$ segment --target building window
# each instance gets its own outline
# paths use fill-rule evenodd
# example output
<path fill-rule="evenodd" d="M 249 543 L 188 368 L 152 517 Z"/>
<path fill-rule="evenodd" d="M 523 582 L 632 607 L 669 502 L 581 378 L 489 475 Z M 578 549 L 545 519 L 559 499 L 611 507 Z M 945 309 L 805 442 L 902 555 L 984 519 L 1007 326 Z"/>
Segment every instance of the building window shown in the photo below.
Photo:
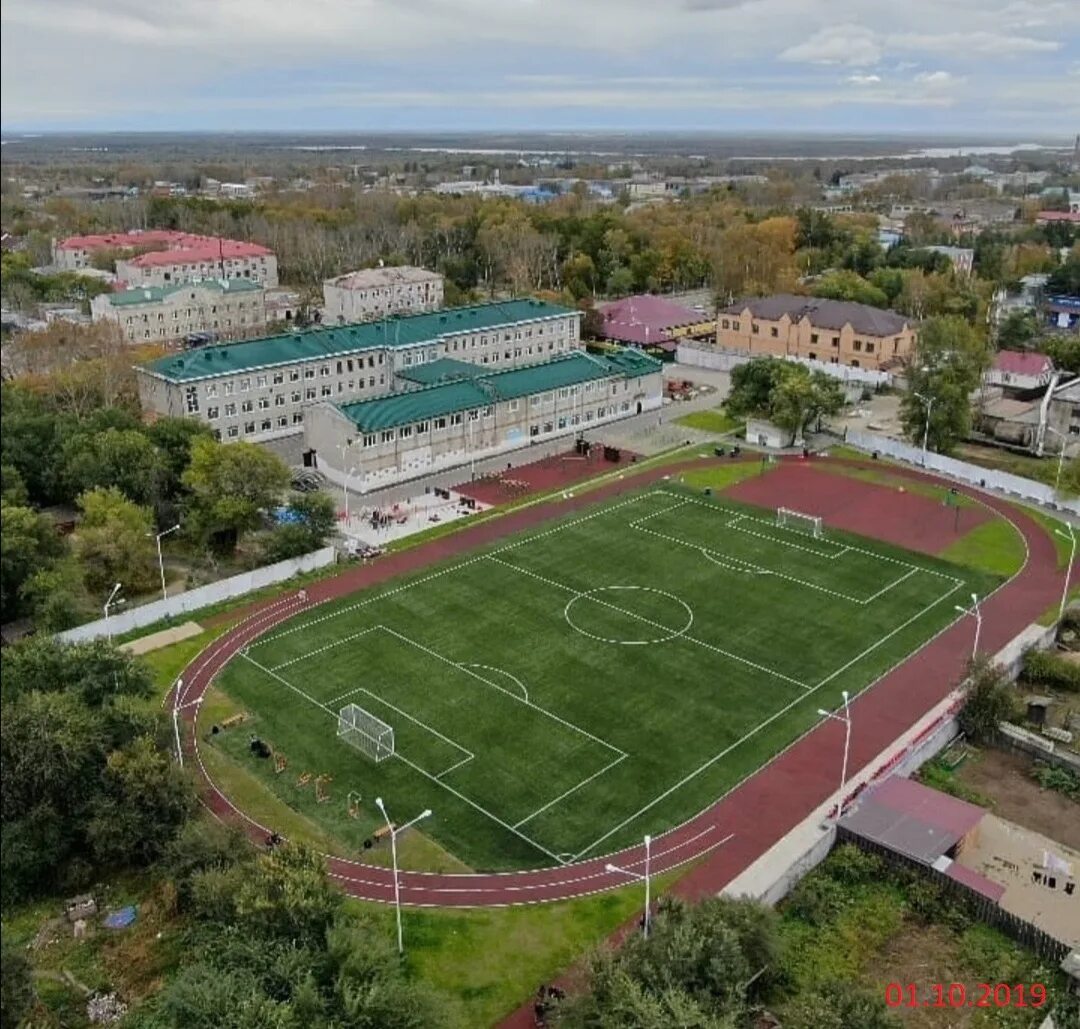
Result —
<path fill-rule="evenodd" d="M 224 396 L 229 396 L 234 394 L 235 386 L 234 382 L 226 382 L 223 388 L 223 392 Z"/>
<path fill-rule="evenodd" d="M 291 420 L 293 424 L 302 424 L 303 420 L 303 414 L 300 412 L 294 412 L 292 415 Z"/>
<path fill-rule="evenodd" d="M 413 428 L 410 424 L 410 426 L 402 426 L 399 430 L 399 438 L 405 439 L 411 437 L 413 433 Z"/>
<path fill-rule="evenodd" d="M 832 346 L 838 348 L 840 344 L 840 336 L 832 336 Z"/>
<path fill-rule="evenodd" d="M 321 396 L 326 397 L 331 396 L 333 391 L 331 385 L 323 385 L 321 388 Z"/>
<path fill-rule="evenodd" d="M 270 405 L 270 398 L 265 396 L 259 398 L 258 405 L 260 410 L 265 410 L 269 409 Z"/>
<path fill-rule="evenodd" d="M 316 391 L 314 387 L 310 387 L 305 390 L 305 400 L 312 400 L 316 399 Z"/>
<path fill-rule="evenodd" d="M 299 369 L 292 369 L 289 373 L 289 380 L 292 382 L 300 381 L 301 373 Z"/>
<path fill-rule="evenodd" d="M 218 389 L 216 384 L 209 384 L 206 388 L 206 396 L 209 398 L 213 398 L 217 397 L 218 393 Z"/>
<path fill-rule="evenodd" d="M 284 394 L 278 394 L 274 396 L 274 406 L 285 406 L 286 400 Z"/>
<path fill-rule="evenodd" d="M 364 436 L 363 439 L 362 446 L 366 448 L 376 445 L 376 434 L 369 434 Z"/>
<path fill-rule="evenodd" d="M 811 333 L 810 340 L 812 344 L 817 344 L 819 341 L 819 333 Z"/>
<path fill-rule="evenodd" d="M 188 414 L 198 413 L 199 409 L 198 388 L 194 386 L 190 386 L 185 389 L 186 410 Z"/>
<path fill-rule="evenodd" d="M 386 443 L 393 442 L 395 435 L 393 430 L 389 430 L 381 432 L 381 442 Z"/>
<path fill-rule="evenodd" d="M 305 379 L 314 379 L 316 374 L 314 368 L 305 368 L 303 374 Z"/>
<path fill-rule="evenodd" d="M 867 340 L 865 349 L 866 353 L 873 353 L 875 348 L 874 342 L 868 341 Z"/>
<path fill-rule="evenodd" d="M 454 426 L 462 425 L 463 421 L 463 416 L 460 412 L 450 415 L 450 424 Z"/>
<path fill-rule="evenodd" d="M 759 333 L 759 325 L 756 323 L 751 323 L 751 329 L 752 333 L 757 334 Z"/>
<path fill-rule="evenodd" d="M 249 413 L 253 411 L 253 401 L 249 400 L 244 400 L 241 405 L 241 409 L 242 413 Z"/>
<path fill-rule="evenodd" d="M 246 422 L 244 425 L 244 430 L 245 434 L 253 434 L 255 431 L 255 422 Z"/>
<path fill-rule="evenodd" d="M 417 434 L 426 434 L 429 430 L 429 423 L 426 421 L 422 421 L 417 424 L 416 430 Z"/>
<path fill-rule="evenodd" d="M 216 420 L 219 416 L 219 409 L 216 405 L 212 407 L 208 407 L 206 415 L 208 420 Z"/>
<path fill-rule="evenodd" d="M 302 398 L 300 391 L 293 391 L 290 395 L 290 403 L 300 403 Z"/>
<path fill-rule="evenodd" d="M 737 320 L 732 320 L 732 329 L 735 331 L 739 331 L 740 327 L 740 322 Z"/>
<path fill-rule="evenodd" d="M 288 416 L 282 415 L 277 418 L 277 426 L 280 428 L 284 428 L 288 426 Z"/>
<path fill-rule="evenodd" d="M 862 350 L 863 344 L 861 340 L 856 339 L 853 344 L 853 348 L 855 352 L 861 352 Z"/>
<path fill-rule="evenodd" d="M 266 374 L 257 376 L 256 380 L 256 384 L 257 388 L 262 388 L 266 387 L 268 383 Z"/>
<path fill-rule="evenodd" d="M 227 438 L 237 438 L 239 434 L 239 428 L 235 425 L 230 425 L 227 430 Z"/>
<path fill-rule="evenodd" d="M 779 333 L 778 332 L 778 327 L 770 327 L 770 336 L 773 338 L 778 338 Z"/>
<path fill-rule="evenodd" d="M 445 430 L 447 424 L 447 420 L 445 417 L 441 417 L 434 420 L 434 428 L 437 430 Z"/>
<path fill-rule="evenodd" d="M 224 405 L 225 416 L 230 417 L 235 416 L 237 412 L 237 406 L 235 402 L 231 402 Z"/>
<path fill-rule="evenodd" d="M 517 411 L 519 407 L 519 401 L 515 399 L 508 402 L 508 411 L 512 413 Z"/>
<path fill-rule="evenodd" d="M 721 324 L 722 329 L 729 329 L 729 319 L 722 319 Z"/>
<path fill-rule="evenodd" d="M 240 383 L 240 387 L 241 391 L 249 391 L 251 387 L 251 382 L 250 378 L 243 378 Z"/>
<path fill-rule="evenodd" d="M 274 372 L 272 381 L 274 385 L 278 385 L 283 384 L 284 380 L 284 372 Z"/>

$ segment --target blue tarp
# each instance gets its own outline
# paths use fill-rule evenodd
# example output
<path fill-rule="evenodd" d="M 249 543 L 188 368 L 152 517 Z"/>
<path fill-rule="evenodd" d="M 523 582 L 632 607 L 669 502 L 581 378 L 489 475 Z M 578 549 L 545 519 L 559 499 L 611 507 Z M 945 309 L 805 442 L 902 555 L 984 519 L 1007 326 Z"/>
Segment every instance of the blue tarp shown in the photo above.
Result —
<path fill-rule="evenodd" d="M 132 905 L 122 908 L 110 913 L 105 917 L 104 922 L 105 927 L 113 929 L 125 928 L 131 925 L 135 920 L 137 916 L 137 911 L 136 906 Z"/>

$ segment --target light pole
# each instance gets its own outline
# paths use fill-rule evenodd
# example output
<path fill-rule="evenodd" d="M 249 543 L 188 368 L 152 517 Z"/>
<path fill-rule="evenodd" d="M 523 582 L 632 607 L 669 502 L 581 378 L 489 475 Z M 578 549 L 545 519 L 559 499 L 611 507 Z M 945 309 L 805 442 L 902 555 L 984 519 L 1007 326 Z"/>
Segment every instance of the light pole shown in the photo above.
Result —
<path fill-rule="evenodd" d="M 971 593 L 972 607 L 969 609 L 959 605 L 954 608 L 960 613 L 974 617 L 976 621 L 972 652 L 972 660 L 976 658 L 978 652 L 978 648 L 981 630 L 982 618 L 977 594 Z"/>
<path fill-rule="evenodd" d="M 844 792 L 846 787 L 851 735 L 851 720 L 849 702 L 849 693 L 845 689 L 842 693 L 843 703 L 843 715 L 839 715 L 834 712 L 818 709 L 819 716 L 844 723 L 845 729 L 845 737 L 840 785 L 840 793 L 836 808 L 836 817 L 838 822 L 842 811 Z"/>
<path fill-rule="evenodd" d="M 1059 609 L 1058 621 L 1063 618 L 1067 601 L 1072 567 L 1075 560 L 1077 540 L 1074 529 L 1071 523 L 1065 523 L 1068 529 L 1068 536 L 1059 530 L 1055 530 L 1056 534 L 1062 538 L 1070 540 L 1070 557 L 1066 567 L 1064 584 Z"/>
<path fill-rule="evenodd" d="M 109 618 L 110 608 L 114 606 L 118 606 L 124 603 L 124 598 L 113 600 L 122 587 L 122 583 L 117 582 L 114 586 L 110 594 L 103 607 L 106 633 L 108 639 L 112 639 L 112 634 L 109 628 Z"/>
<path fill-rule="evenodd" d="M 179 523 L 169 529 L 157 534 L 151 533 L 146 533 L 146 537 L 155 536 L 163 597 L 167 601 L 167 590 L 164 571 L 161 541 L 163 537 L 168 535 L 182 528 Z"/>
<path fill-rule="evenodd" d="M 651 876 L 650 872 L 651 850 L 651 836 L 646 834 L 644 838 L 644 848 L 645 852 L 644 865 L 644 875 L 609 863 L 605 865 L 605 870 L 610 873 L 619 873 L 636 880 L 644 882 L 645 890 L 645 903 L 642 924 L 644 937 L 648 938 L 650 926 L 651 892 Z"/>
<path fill-rule="evenodd" d="M 357 441 L 353 440 L 349 440 L 338 445 L 338 449 L 341 455 L 341 467 L 343 478 L 343 494 L 346 524 L 348 521 L 348 508 L 349 504 L 348 495 L 348 483 L 349 479 L 355 470 L 355 466 L 346 473 L 347 461 L 347 454 L 350 448 Z"/>
<path fill-rule="evenodd" d="M 1058 436 L 1061 441 L 1058 457 L 1054 488 L 1056 494 L 1059 490 L 1067 441 L 1067 436 L 1048 424 L 1046 427 L 1048 431 Z"/>
<path fill-rule="evenodd" d="M 932 409 L 935 402 L 936 398 L 932 396 L 928 397 L 914 390 L 913 395 L 922 402 L 926 410 L 926 416 L 924 426 L 924 432 L 922 449 L 923 453 L 923 467 L 926 466 L 928 447 L 928 438 Z"/>
<path fill-rule="evenodd" d="M 475 480 L 475 457 L 474 434 L 474 419 L 471 417 L 473 412 L 469 412 L 469 422 L 468 420 L 469 436 L 470 468 L 470 481 Z"/>
<path fill-rule="evenodd" d="M 190 707 L 196 707 L 202 703 L 204 698 L 201 696 L 186 704 L 179 704 L 183 687 L 183 680 L 178 678 L 174 694 L 173 723 L 177 762 L 182 769 L 183 761 L 182 748 L 179 725 L 179 712 Z"/>
<path fill-rule="evenodd" d="M 349 522 L 349 497 L 348 484 L 356 470 L 356 466 L 352 466 L 347 473 L 344 479 L 343 485 L 345 524 L 347 529 Z"/>
<path fill-rule="evenodd" d="M 400 898 L 400 887 L 396 847 L 396 842 L 398 835 L 432 814 L 431 809 L 426 809 L 410 821 L 399 828 L 394 826 L 388 815 L 382 797 L 376 797 L 375 802 L 386 821 L 391 840 L 397 931 L 397 940 L 399 955 L 404 954 L 402 920 Z"/>

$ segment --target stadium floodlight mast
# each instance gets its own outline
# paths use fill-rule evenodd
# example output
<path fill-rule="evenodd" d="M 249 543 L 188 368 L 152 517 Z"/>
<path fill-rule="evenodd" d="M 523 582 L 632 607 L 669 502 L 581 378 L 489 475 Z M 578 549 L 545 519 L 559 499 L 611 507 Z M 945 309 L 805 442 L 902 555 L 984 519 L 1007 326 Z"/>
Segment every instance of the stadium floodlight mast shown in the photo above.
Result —
<path fill-rule="evenodd" d="M 843 703 L 843 715 L 821 709 L 818 709 L 818 715 L 822 717 L 843 723 L 845 727 L 845 736 L 840 785 L 840 794 L 836 806 L 836 818 L 838 822 L 842 811 L 844 793 L 846 786 L 850 747 L 851 729 L 851 719 L 849 703 L 849 692 L 845 689 L 842 693 Z"/>
<path fill-rule="evenodd" d="M 159 533 L 146 533 L 147 537 L 155 536 L 156 541 L 157 553 L 162 590 L 163 600 L 167 600 L 167 590 L 163 562 L 162 549 L 161 542 L 162 538 L 180 529 L 181 525 L 178 523 L 172 527 Z"/>
<path fill-rule="evenodd" d="M 618 873 L 644 883 L 645 891 L 645 902 L 642 922 L 643 936 L 648 939 L 650 929 L 651 889 L 650 867 L 651 863 L 651 836 L 647 834 L 643 838 L 645 855 L 643 874 L 609 863 L 605 864 L 605 870 L 609 873 Z"/>
<path fill-rule="evenodd" d="M 1059 491 L 1065 453 L 1068 440 L 1067 435 L 1047 424 L 1046 429 L 1050 432 L 1058 436 L 1061 441 L 1058 454 L 1058 458 L 1054 488 L 1056 494 Z"/>
<path fill-rule="evenodd" d="M 343 493 L 346 525 L 348 523 L 349 503 L 349 497 L 348 493 L 349 481 L 356 470 L 356 466 L 350 468 L 346 471 L 348 465 L 347 460 L 348 451 L 359 441 L 355 439 L 351 439 L 339 444 L 338 449 L 341 455 L 341 466 L 343 477 Z"/>
<path fill-rule="evenodd" d="M 404 954 L 402 919 L 400 897 L 400 885 L 396 846 L 396 842 L 398 835 L 422 820 L 432 815 L 431 809 L 426 809 L 410 821 L 400 827 L 395 827 L 389 818 L 382 797 L 376 797 L 375 802 L 386 822 L 391 841 L 393 874 L 394 880 L 394 895 L 396 912 L 397 934 L 397 941 L 399 956 Z"/>
<path fill-rule="evenodd" d="M 982 623 L 982 617 L 977 594 L 971 593 L 972 607 L 969 609 L 957 604 L 955 608 L 958 612 L 975 618 L 975 632 L 972 651 L 972 659 L 974 660 L 977 655 Z"/>
<path fill-rule="evenodd" d="M 122 586 L 121 582 L 117 582 L 114 586 L 103 607 L 106 637 L 111 640 L 112 634 L 109 625 L 110 608 L 125 604 L 125 598 L 115 599 Z"/>
<path fill-rule="evenodd" d="M 1071 523 L 1065 522 L 1069 534 L 1066 534 L 1059 529 L 1055 530 L 1056 534 L 1063 539 L 1068 539 L 1070 543 L 1070 556 L 1066 568 L 1063 589 L 1059 609 L 1058 620 L 1063 619 L 1068 597 L 1068 593 L 1072 568 L 1075 561 L 1077 540 L 1075 531 Z"/>
<path fill-rule="evenodd" d="M 926 466 L 928 450 L 928 437 L 932 411 L 936 398 L 932 396 L 927 396 L 916 391 L 913 391 L 913 395 L 925 406 L 926 414 L 924 429 L 922 451 L 922 462 L 924 467 Z"/>

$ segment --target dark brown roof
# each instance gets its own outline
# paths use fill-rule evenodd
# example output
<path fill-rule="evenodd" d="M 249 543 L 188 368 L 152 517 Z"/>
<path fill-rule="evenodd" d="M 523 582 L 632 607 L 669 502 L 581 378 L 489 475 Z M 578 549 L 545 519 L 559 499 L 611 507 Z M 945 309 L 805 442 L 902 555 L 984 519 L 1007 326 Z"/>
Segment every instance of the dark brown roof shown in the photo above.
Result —
<path fill-rule="evenodd" d="M 777 294 L 767 297 L 746 299 L 724 308 L 722 313 L 739 314 L 749 309 L 753 316 L 766 320 L 775 321 L 786 315 L 794 322 L 807 318 L 814 327 L 839 330 L 849 323 L 856 332 L 879 337 L 896 335 L 909 325 L 909 319 L 895 312 L 858 303 L 786 294 Z"/>

